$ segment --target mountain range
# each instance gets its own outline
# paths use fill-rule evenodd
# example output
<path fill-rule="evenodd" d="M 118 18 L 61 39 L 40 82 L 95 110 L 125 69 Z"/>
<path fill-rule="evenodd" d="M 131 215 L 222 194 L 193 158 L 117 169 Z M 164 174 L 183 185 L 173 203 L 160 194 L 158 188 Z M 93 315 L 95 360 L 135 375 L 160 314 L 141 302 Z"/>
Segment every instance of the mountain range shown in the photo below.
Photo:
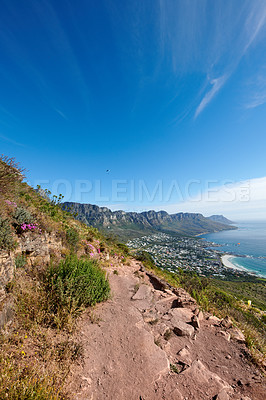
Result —
<path fill-rule="evenodd" d="M 206 218 L 202 214 L 196 213 L 183 213 L 169 214 L 165 211 L 159 211 L 157 212 L 152 210 L 139 213 L 135 212 L 126 212 L 121 210 L 117 211 L 112 211 L 106 207 L 100 207 L 96 205 L 88 204 L 83 204 L 72 202 L 64 202 L 61 206 L 75 215 L 77 219 L 106 233 L 117 235 L 123 242 L 129 238 L 141 236 L 154 233 L 159 231 L 167 233 L 196 236 L 205 233 L 210 233 L 230 229 L 237 229 L 233 226 L 212 219 L 214 216 Z M 223 217 L 227 222 L 227 219 Z"/>
<path fill-rule="evenodd" d="M 222 215 L 211 215 L 210 217 L 206 217 L 216 222 L 220 222 L 219 223 L 230 225 L 235 223 L 234 222 L 228 219 Z"/>

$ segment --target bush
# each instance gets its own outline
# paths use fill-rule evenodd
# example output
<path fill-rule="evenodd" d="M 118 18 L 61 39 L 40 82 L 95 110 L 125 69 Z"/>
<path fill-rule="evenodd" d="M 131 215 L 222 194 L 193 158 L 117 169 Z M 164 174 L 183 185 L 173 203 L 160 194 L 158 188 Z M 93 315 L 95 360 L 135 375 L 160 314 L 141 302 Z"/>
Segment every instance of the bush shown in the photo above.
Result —
<path fill-rule="evenodd" d="M 24 177 L 24 170 L 19 167 L 14 158 L 10 158 L 1 154 L 0 159 L 0 187 L 1 189 L 0 194 L 4 199 L 7 195 L 12 197 L 16 192 L 18 183 L 22 181 Z"/>
<path fill-rule="evenodd" d="M 70 256 L 60 262 L 58 266 L 51 265 L 46 274 L 45 281 L 46 290 L 48 297 L 49 306 L 54 314 L 59 317 L 59 325 L 67 324 L 68 314 L 74 317 L 79 314 L 83 307 L 91 306 L 97 303 L 105 300 L 109 297 L 110 289 L 109 284 L 103 272 L 94 261 L 87 259 L 79 259 L 75 256 Z"/>
<path fill-rule="evenodd" d="M 127 255 L 125 256 L 129 255 L 129 250 L 128 246 L 122 243 L 117 243 L 117 247 L 123 251 L 124 255 Z"/>
<path fill-rule="evenodd" d="M 22 207 L 17 207 L 15 212 L 14 215 L 14 220 L 15 224 L 20 226 L 23 224 L 30 224 L 34 223 L 34 219 L 30 212 Z"/>
<path fill-rule="evenodd" d="M 12 234 L 12 230 L 9 221 L 0 217 L 0 249 L 9 250 L 10 250 L 15 247 L 15 242 Z"/>
<path fill-rule="evenodd" d="M 71 227 L 71 228 L 68 229 L 66 233 L 66 238 L 68 243 L 71 247 L 71 248 L 75 249 L 79 240 L 79 234 L 76 229 L 75 229 Z"/>

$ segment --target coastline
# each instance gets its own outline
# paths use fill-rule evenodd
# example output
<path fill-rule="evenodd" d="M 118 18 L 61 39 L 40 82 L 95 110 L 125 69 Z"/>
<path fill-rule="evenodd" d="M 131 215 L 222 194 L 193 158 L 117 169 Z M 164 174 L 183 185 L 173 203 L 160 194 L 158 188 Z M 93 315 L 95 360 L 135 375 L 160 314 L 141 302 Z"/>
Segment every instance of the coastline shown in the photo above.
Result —
<path fill-rule="evenodd" d="M 223 265 L 228 268 L 231 268 L 236 270 L 248 272 L 248 273 L 253 274 L 252 272 L 243 267 L 237 266 L 233 264 L 230 260 L 235 257 L 234 255 L 226 254 L 222 256 L 221 255 L 221 260 Z"/>

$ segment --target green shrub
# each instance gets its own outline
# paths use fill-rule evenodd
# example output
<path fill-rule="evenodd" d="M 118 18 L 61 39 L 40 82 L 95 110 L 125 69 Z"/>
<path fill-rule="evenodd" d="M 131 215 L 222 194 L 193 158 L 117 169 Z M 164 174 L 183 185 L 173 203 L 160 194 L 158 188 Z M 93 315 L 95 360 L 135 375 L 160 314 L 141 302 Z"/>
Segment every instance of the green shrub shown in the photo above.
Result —
<path fill-rule="evenodd" d="M 14 220 L 15 224 L 19 225 L 26 224 L 30 224 L 34 223 L 34 219 L 30 212 L 22 207 L 17 207 L 14 214 Z"/>
<path fill-rule="evenodd" d="M 15 259 L 15 264 L 16 268 L 21 268 L 25 266 L 26 262 L 26 256 L 22 254 L 20 255 L 18 255 Z"/>
<path fill-rule="evenodd" d="M 128 255 L 129 254 L 129 250 L 128 246 L 123 243 L 119 243 L 118 242 L 117 247 L 122 250 L 125 255 Z"/>
<path fill-rule="evenodd" d="M 0 249 L 9 250 L 10 250 L 15 247 L 15 242 L 12 234 L 12 230 L 9 221 L 0 217 Z"/>
<path fill-rule="evenodd" d="M 110 291 L 109 284 L 104 273 L 94 261 L 87 259 L 79 259 L 75 256 L 70 256 L 63 260 L 56 266 L 52 265 L 48 268 L 45 279 L 46 292 L 48 296 L 49 306 L 54 314 L 59 316 L 61 325 L 64 325 L 67 319 L 68 314 L 75 317 L 81 311 L 83 307 L 91 306 L 108 298 Z"/>
<path fill-rule="evenodd" d="M 71 228 L 68 229 L 66 233 L 66 238 L 68 243 L 71 247 L 71 248 L 75 249 L 77 246 L 79 239 L 79 234 L 77 230 L 71 227 Z"/>

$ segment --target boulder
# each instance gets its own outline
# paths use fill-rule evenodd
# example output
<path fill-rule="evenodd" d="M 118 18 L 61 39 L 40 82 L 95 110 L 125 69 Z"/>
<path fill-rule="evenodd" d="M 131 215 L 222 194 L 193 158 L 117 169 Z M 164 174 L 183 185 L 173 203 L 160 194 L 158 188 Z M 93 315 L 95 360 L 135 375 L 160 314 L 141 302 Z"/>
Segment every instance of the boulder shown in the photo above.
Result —
<path fill-rule="evenodd" d="M 178 307 L 195 309 L 197 307 L 197 303 L 196 300 L 191 297 L 184 289 L 180 288 L 175 289 L 174 287 L 173 292 L 177 297 L 177 299 L 173 301 L 172 307 Z"/>
<path fill-rule="evenodd" d="M 191 365 L 191 356 L 189 350 L 185 347 L 184 347 L 177 353 L 178 361 L 189 366 Z"/>
<path fill-rule="evenodd" d="M 194 333 L 195 332 L 193 326 L 190 325 L 182 321 L 175 317 L 174 316 L 171 320 L 172 326 L 173 324 L 173 329 L 174 333 L 178 336 L 186 336 L 191 337 Z"/>
<path fill-rule="evenodd" d="M 167 313 L 172 316 L 172 317 L 187 323 L 190 323 L 194 315 L 192 311 L 190 309 L 186 308 L 173 308 Z"/>
<path fill-rule="evenodd" d="M 135 300 L 149 300 L 151 297 L 151 287 L 147 285 L 141 285 L 137 291 L 133 296 L 132 299 Z"/>
<path fill-rule="evenodd" d="M 188 377 L 197 385 L 202 388 L 206 387 L 209 391 L 213 393 L 212 397 L 213 396 L 218 393 L 220 394 L 223 390 L 227 392 L 233 391 L 228 383 L 221 378 L 216 374 L 212 372 L 199 360 L 195 360 L 189 368 L 185 370 L 182 374 Z"/>
<path fill-rule="evenodd" d="M 225 338 L 228 342 L 230 341 L 230 337 L 231 337 L 229 332 L 227 332 L 220 330 L 222 331 L 217 332 L 217 336 L 221 336 Z"/>
<path fill-rule="evenodd" d="M 230 328 L 230 332 L 232 339 L 233 339 L 241 343 L 244 343 L 246 341 L 245 338 L 244 334 L 238 329 L 236 328 L 232 328 L 231 330 Z"/>
<path fill-rule="evenodd" d="M 222 320 L 217 317 L 213 315 L 210 315 L 207 319 L 208 321 L 215 324 L 219 324 L 221 321 Z"/>

